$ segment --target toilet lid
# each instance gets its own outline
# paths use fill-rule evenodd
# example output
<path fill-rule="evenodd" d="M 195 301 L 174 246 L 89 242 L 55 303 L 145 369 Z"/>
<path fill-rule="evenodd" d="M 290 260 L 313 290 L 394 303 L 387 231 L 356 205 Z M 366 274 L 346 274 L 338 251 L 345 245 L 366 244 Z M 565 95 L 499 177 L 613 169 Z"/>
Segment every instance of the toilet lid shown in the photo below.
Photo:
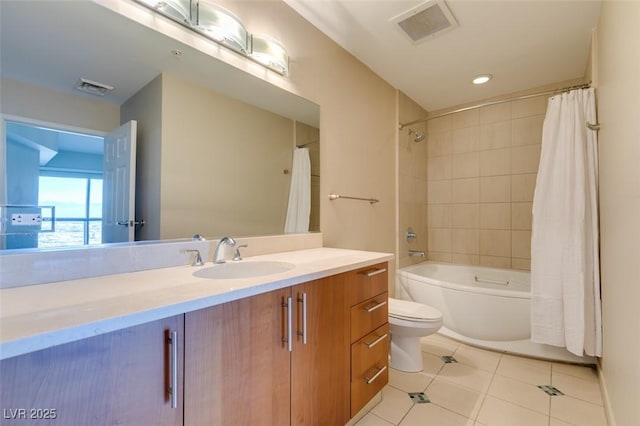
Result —
<path fill-rule="evenodd" d="M 442 319 L 442 315 L 440 311 L 430 306 L 410 301 L 389 298 L 389 315 L 397 318 L 415 320 L 430 321 Z"/>

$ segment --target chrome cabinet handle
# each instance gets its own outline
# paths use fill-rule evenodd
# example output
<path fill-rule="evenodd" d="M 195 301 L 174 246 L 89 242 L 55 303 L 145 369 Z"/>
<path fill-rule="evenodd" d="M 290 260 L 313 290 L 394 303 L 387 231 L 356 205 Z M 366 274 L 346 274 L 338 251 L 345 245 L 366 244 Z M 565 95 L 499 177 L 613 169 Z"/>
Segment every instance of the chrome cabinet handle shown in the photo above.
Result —
<path fill-rule="evenodd" d="M 167 340 L 167 343 L 171 346 L 169 355 L 170 371 L 170 382 L 169 387 L 167 391 L 171 396 L 171 408 L 178 408 L 178 348 L 177 331 L 171 331 Z"/>
<path fill-rule="evenodd" d="M 387 304 L 387 303 L 386 299 L 385 301 L 379 302 L 380 303 L 372 302 L 376 304 L 367 308 L 362 308 L 365 310 L 369 313 L 370 313 L 378 309 Z"/>
<path fill-rule="evenodd" d="M 376 373 L 372 376 L 370 377 L 366 377 L 366 375 L 364 379 L 368 385 L 374 382 L 387 368 L 386 364 L 385 366 L 380 367 Z"/>
<path fill-rule="evenodd" d="M 375 346 L 382 341 L 388 337 L 388 334 L 386 333 L 381 336 L 378 336 L 373 342 L 369 343 L 363 342 L 367 347 L 369 349 L 373 348 Z"/>
<path fill-rule="evenodd" d="M 292 297 L 288 297 L 286 302 L 283 302 L 282 306 L 286 309 L 285 317 L 287 322 L 286 329 L 286 336 L 282 337 L 282 341 L 287 343 L 288 352 L 292 352 Z"/>
<path fill-rule="evenodd" d="M 302 298 L 297 298 L 298 303 L 302 303 L 302 322 L 303 320 L 302 327 L 302 332 L 298 332 L 297 334 L 302 336 L 303 340 L 303 344 L 307 345 L 307 294 L 303 292 Z"/>
<path fill-rule="evenodd" d="M 380 268 L 382 269 L 377 269 L 365 272 L 363 273 L 368 276 L 366 277 L 371 277 L 385 272 L 388 270 L 385 268 Z"/>

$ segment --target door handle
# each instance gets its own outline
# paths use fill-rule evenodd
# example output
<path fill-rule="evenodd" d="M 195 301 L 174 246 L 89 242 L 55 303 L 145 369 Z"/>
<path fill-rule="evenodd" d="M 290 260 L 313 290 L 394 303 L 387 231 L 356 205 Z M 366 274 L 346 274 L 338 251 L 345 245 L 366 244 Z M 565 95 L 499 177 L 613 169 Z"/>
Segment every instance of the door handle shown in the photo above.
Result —
<path fill-rule="evenodd" d="M 171 398 L 171 408 L 178 408 L 178 348 L 177 331 L 170 331 L 166 342 L 170 345 L 169 359 L 170 369 L 170 375 L 169 386 L 167 390 Z"/>
<path fill-rule="evenodd" d="M 301 298 L 297 298 L 298 303 L 302 303 L 302 332 L 298 332 L 297 334 L 303 337 L 303 344 L 307 345 L 307 294 L 303 293 Z"/>
<path fill-rule="evenodd" d="M 129 227 L 137 226 L 141 226 L 141 227 L 145 225 L 145 220 L 143 219 L 144 220 L 134 221 L 136 220 L 123 221 L 119 221 L 118 220 L 117 225 Z"/>
<path fill-rule="evenodd" d="M 282 342 L 287 343 L 288 352 L 292 352 L 292 297 L 288 297 L 286 301 L 281 304 L 285 312 L 284 316 L 287 323 L 285 328 L 286 330 L 286 336 L 282 336 Z"/>

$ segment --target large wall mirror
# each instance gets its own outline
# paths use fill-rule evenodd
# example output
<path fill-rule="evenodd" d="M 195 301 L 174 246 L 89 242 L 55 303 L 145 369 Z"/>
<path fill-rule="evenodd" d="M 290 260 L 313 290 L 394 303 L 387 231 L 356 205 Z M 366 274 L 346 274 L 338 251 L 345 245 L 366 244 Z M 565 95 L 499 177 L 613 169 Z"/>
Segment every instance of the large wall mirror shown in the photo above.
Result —
<path fill-rule="evenodd" d="M 123 124 L 135 121 L 135 218 L 126 227 L 135 227 L 135 240 L 188 238 L 197 233 L 206 237 L 284 234 L 295 147 L 308 149 L 311 167 L 311 211 L 308 231 L 319 231 L 319 106 L 91 1 L 53 1 L 49 2 L 0 2 L 1 35 L 2 127 L 0 154 L 0 200 L 3 224 L 0 249 L 37 248 L 102 243 L 102 209 L 114 190 L 103 187 L 104 137 Z M 114 87 L 102 95 L 78 90 L 84 79 Z M 18 212 L 21 220 L 42 220 L 33 226 L 16 223 Z M 158 16 L 163 25 L 179 25 Z M 153 12 L 141 10 L 148 19 Z"/>

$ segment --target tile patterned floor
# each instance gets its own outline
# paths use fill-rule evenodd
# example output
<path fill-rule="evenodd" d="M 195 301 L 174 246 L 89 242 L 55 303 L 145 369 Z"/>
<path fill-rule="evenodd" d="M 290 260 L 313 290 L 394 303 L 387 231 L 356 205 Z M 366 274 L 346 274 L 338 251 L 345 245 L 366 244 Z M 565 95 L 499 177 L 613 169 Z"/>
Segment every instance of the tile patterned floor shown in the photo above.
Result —
<path fill-rule="evenodd" d="M 436 334 L 422 339 L 424 371 L 419 373 L 405 373 L 391 369 L 389 383 L 382 391 L 382 401 L 374 407 L 358 422 L 356 426 L 418 426 L 607 426 L 597 374 L 594 368 L 531 359 L 484 350 L 466 345 Z M 414 404 L 407 392 L 424 392 L 431 402 L 422 404 Z M 565 395 L 550 396 L 538 388 L 537 385 L 552 385 Z M 440 356 L 453 355 L 457 363 L 444 363 Z"/>

